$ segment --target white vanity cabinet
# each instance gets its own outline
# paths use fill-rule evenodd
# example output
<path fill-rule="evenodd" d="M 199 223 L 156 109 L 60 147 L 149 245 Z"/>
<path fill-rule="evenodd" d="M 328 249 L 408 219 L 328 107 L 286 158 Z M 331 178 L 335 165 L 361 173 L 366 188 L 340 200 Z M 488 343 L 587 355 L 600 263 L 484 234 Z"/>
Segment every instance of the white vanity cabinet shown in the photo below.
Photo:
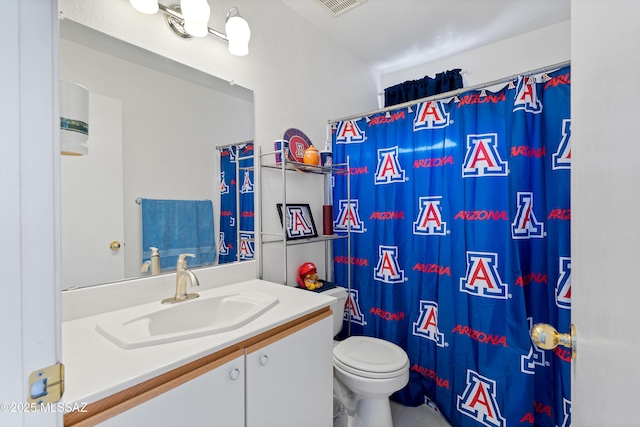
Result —
<path fill-rule="evenodd" d="M 240 354 L 232 360 L 189 381 L 140 404 L 99 424 L 102 427 L 174 427 L 178 426 L 189 427 L 219 426 L 232 427 L 244 427 L 244 355 Z"/>
<path fill-rule="evenodd" d="M 235 344 L 88 405 L 86 413 L 69 413 L 64 416 L 65 427 L 82 427 L 98 425 L 102 427 L 176 427 L 288 427 L 330 427 L 332 423 L 332 363 L 332 320 L 329 306 Z"/>
<path fill-rule="evenodd" d="M 333 376 L 332 345 L 332 317 L 328 317 L 294 333 L 283 332 L 288 335 L 264 341 L 246 349 L 246 427 L 330 427 L 332 423 L 332 380 Z"/>

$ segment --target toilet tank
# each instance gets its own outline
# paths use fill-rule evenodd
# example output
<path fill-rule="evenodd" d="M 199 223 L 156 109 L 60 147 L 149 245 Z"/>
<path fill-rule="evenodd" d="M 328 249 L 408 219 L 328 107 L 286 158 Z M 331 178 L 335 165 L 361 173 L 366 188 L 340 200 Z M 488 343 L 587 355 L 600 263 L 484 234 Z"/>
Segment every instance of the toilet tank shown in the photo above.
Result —
<path fill-rule="evenodd" d="M 347 295 L 346 289 L 342 287 L 337 286 L 324 291 L 320 291 L 320 293 L 336 298 L 336 301 L 330 305 L 331 309 L 333 313 L 333 336 L 337 335 L 341 330 L 343 325 L 343 321 L 344 311 Z"/>

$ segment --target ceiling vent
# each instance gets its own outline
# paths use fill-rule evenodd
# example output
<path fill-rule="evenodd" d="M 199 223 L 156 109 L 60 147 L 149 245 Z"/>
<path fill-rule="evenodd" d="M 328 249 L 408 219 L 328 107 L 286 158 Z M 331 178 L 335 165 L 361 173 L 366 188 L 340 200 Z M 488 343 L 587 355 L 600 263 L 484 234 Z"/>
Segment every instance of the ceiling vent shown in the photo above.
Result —
<path fill-rule="evenodd" d="M 318 0 L 326 9 L 332 16 L 336 17 L 366 2 L 368 0 Z"/>

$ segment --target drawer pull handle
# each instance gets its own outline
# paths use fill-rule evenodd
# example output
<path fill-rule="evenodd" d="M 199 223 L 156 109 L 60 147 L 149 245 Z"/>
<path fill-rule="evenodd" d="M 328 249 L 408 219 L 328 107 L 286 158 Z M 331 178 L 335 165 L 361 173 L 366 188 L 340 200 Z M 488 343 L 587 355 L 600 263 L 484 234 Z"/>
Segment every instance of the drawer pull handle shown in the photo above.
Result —
<path fill-rule="evenodd" d="M 260 357 L 259 361 L 260 365 L 265 366 L 268 362 L 268 356 L 266 355 L 264 355 Z"/>

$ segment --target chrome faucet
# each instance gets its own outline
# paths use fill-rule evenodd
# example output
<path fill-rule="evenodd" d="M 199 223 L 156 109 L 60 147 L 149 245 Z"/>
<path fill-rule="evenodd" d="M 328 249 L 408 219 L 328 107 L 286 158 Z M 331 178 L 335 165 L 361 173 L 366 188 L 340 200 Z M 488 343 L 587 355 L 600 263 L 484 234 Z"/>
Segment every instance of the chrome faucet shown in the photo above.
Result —
<path fill-rule="evenodd" d="M 187 269 L 187 264 L 186 257 L 195 257 L 195 254 L 180 254 L 177 261 L 176 284 L 176 293 L 174 297 L 164 299 L 160 302 L 163 304 L 171 304 L 189 300 L 199 297 L 199 294 L 195 293 L 190 293 L 188 295 L 186 291 L 187 287 L 187 281 L 189 281 L 191 286 L 199 286 L 199 283 L 194 273 Z"/>

